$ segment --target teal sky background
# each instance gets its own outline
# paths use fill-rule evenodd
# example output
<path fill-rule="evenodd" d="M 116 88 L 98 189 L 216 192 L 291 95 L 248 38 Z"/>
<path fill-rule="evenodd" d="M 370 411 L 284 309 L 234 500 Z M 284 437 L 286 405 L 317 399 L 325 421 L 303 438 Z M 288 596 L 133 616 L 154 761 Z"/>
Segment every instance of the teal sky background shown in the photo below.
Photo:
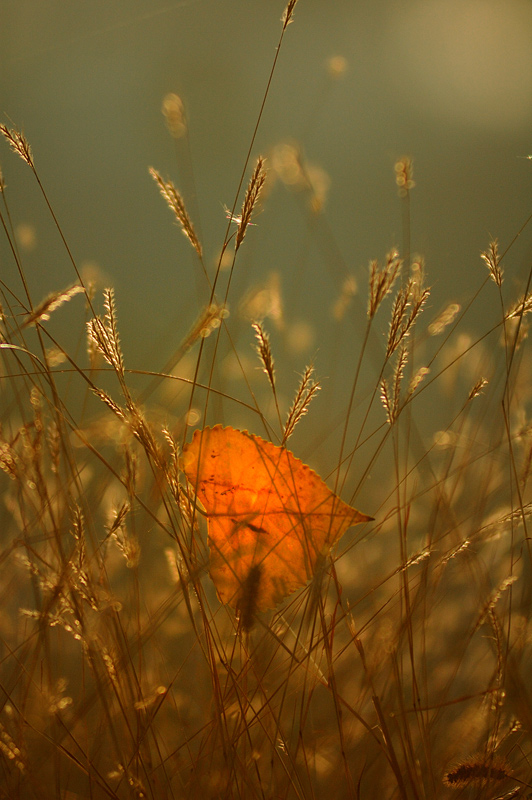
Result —
<path fill-rule="evenodd" d="M 404 154 L 413 158 L 416 186 L 411 195 L 411 246 L 426 258 L 427 282 L 434 288 L 427 314 L 434 318 L 449 301 L 465 305 L 487 274 L 478 254 L 497 236 L 504 251 L 531 211 L 532 145 L 532 4 L 526 0 L 376 0 L 372 2 L 300 0 L 286 34 L 252 156 L 269 155 L 276 143 L 298 141 L 309 162 L 323 169 L 331 181 L 323 216 L 312 224 L 297 198 L 276 184 L 241 249 L 229 303 L 233 314 L 245 292 L 278 274 L 283 294 L 287 324 L 311 329 L 286 357 L 290 380 L 313 357 L 321 374 L 341 380 L 339 365 L 354 346 L 352 341 L 337 348 L 330 310 L 340 291 L 341 275 L 354 274 L 361 298 L 350 313 L 364 317 L 368 261 L 402 245 L 402 210 L 394 179 L 394 162 Z M 213 270 L 227 224 L 222 205 L 232 205 L 279 39 L 284 2 L 276 0 L 89 0 L 2 0 L 0 100 L 3 121 L 23 129 L 32 146 L 37 169 L 78 265 L 97 264 L 103 283 L 115 286 L 123 347 L 130 367 L 160 369 L 191 325 L 207 295 L 185 238 L 179 233 L 147 170 L 152 165 L 180 188 L 203 242 L 207 265 Z M 36 244 L 24 254 L 34 299 L 73 282 L 73 273 L 28 168 L 3 145 L 0 156 L 13 218 L 35 230 Z M 532 253 L 532 230 L 526 229 L 505 262 L 505 289 L 511 299 L 524 286 Z M 162 98 L 176 91 L 186 104 L 190 149 L 180 145 L 177 153 L 161 113 Z M 464 325 L 481 330 L 500 313 L 493 285 L 485 288 Z M 348 63 L 344 77 L 334 82 L 327 77 L 327 60 L 342 55 Z M 8 250 L 1 244 L 2 272 L 7 283 L 18 281 Z M 252 336 L 245 329 L 243 351 L 251 353 Z"/>

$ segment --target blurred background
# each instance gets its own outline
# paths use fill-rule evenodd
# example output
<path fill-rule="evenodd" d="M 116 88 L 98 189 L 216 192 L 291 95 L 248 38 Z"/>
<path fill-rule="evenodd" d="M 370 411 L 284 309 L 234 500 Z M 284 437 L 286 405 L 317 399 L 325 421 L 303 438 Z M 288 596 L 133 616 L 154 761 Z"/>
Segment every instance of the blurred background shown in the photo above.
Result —
<path fill-rule="evenodd" d="M 376 0 L 372 2 L 300 0 L 285 36 L 243 187 L 259 152 L 267 157 L 271 172 L 286 153 L 298 152 L 312 174 L 319 208 L 310 209 L 308 199 L 281 180 L 271 181 L 255 228 L 250 228 L 238 258 L 229 296 L 235 341 L 254 369 L 249 301 L 263 290 L 280 299 L 283 314 L 266 321 L 291 394 L 305 365 L 313 358 L 319 376 L 345 409 L 346 358 L 354 364 L 365 319 L 368 262 L 395 248 L 425 257 L 428 284 L 432 286 L 427 322 L 453 302 L 464 308 L 488 276 L 479 254 L 495 236 L 504 252 L 531 212 L 532 148 L 532 4 L 527 0 Z M 110 3 L 105 0 L 2 0 L 0 95 L 2 122 L 22 128 L 32 146 L 37 170 L 80 270 L 103 286 L 115 286 L 121 336 L 128 367 L 160 370 L 190 328 L 209 295 L 204 278 L 147 170 L 152 165 L 180 189 L 204 247 L 205 263 L 213 276 L 227 224 L 223 204 L 232 207 L 278 44 L 284 0 L 132 0 Z M 51 290 L 64 288 L 76 278 L 29 169 L 3 145 L 0 155 L 11 211 L 19 234 L 34 303 Z M 511 301 L 523 290 L 532 252 L 532 231 L 527 227 L 504 261 L 506 294 Z M 482 332 L 501 319 L 495 287 L 491 282 L 480 293 L 461 327 Z M 165 95 L 176 92 L 184 102 L 189 135 L 176 141 L 169 135 L 161 109 Z M 415 184 L 408 209 L 398 195 L 393 165 L 403 155 L 413 159 Z M 10 286 L 20 286 L 8 248 L 2 242 L 2 277 Z M 80 316 L 78 296 L 49 323 L 61 328 Z M 338 329 L 342 298 L 350 303 L 348 328 Z"/>

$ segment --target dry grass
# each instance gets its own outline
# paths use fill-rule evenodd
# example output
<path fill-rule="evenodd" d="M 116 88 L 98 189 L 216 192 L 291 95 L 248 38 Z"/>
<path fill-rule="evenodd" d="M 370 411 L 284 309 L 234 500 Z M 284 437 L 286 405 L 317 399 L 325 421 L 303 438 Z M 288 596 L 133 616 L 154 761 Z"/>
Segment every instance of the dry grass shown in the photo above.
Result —
<path fill-rule="evenodd" d="M 19 286 L 1 286 L 2 423 L 0 441 L 2 524 L 0 539 L 0 798 L 202 798 L 428 798 L 433 797 L 526 798 L 531 788 L 532 555 L 530 549 L 532 426 L 529 419 L 532 384 L 527 315 L 532 309 L 529 285 L 503 290 L 503 265 L 511 245 L 501 251 L 495 239 L 481 255 L 493 282 L 479 269 L 479 286 L 492 291 L 499 318 L 478 336 L 470 333 L 454 298 L 440 315 L 428 311 L 423 261 L 390 250 L 383 267 L 371 261 L 364 336 L 355 339 L 349 321 L 358 311 L 357 283 L 350 277 L 340 281 L 330 323 L 355 351 L 351 364 L 341 364 L 351 383 L 345 397 L 333 397 L 307 366 L 290 399 L 280 337 L 290 320 L 277 284 L 242 298 L 231 289 L 259 198 L 266 205 L 272 196 L 262 157 L 256 162 L 238 217 L 234 213 L 250 164 L 247 156 L 230 216 L 217 268 L 212 274 L 181 196 L 171 182 L 151 172 L 196 253 L 206 303 L 165 366 L 148 364 L 142 390 L 136 390 L 119 339 L 120 298 L 105 290 L 102 313 L 72 258 L 76 285 L 36 303 L 30 293 L 9 210 L 9 192 L 2 180 L 2 222 L 19 275 Z M 205 524 L 180 468 L 180 451 L 194 428 L 222 421 L 257 433 L 303 452 L 339 495 L 375 516 L 374 522 L 349 531 L 306 588 L 293 594 L 275 612 L 255 612 L 260 567 L 248 576 L 239 616 L 218 600 L 209 576 Z M 271 171 L 307 205 L 308 220 L 325 213 L 316 176 L 294 145 L 272 148 Z M 88 351 L 77 355 L 70 336 L 55 338 L 48 322 L 66 300 L 79 304 L 84 292 Z M 172 136 L 188 136 L 184 104 L 173 96 L 163 105 Z M 1 126 L 5 139 L 33 172 L 44 195 L 28 142 L 19 131 Z M 411 160 L 399 159 L 394 172 L 402 203 L 414 188 Z M 164 390 L 181 389 L 170 410 L 159 412 Z M 297 2 L 290 0 L 281 20 L 280 47 Z M 249 308 L 262 311 L 251 325 L 245 318 Z M 230 266 L 223 290 L 221 276 L 228 253 Z M 255 362 L 248 362 L 255 336 Z M 343 409 L 336 419 L 328 408 Z"/>

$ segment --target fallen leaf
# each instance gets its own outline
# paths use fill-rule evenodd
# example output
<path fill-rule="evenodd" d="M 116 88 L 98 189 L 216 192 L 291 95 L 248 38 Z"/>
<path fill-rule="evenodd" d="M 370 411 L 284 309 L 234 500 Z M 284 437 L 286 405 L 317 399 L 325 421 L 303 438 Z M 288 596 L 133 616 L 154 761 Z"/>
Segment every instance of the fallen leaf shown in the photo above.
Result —
<path fill-rule="evenodd" d="M 208 537 L 210 549 L 210 573 L 221 601 L 238 610 L 245 623 L 256 612 L 273 608 L 282 600 L 313 577 L 319 559 L 323 558 L 349 527 L 373 519 L 346 504 L 332 492 L 315 472 L 287 450 L 246 432 L 218 426 L 195 431 L 191 442 L 183 448 L 183 469 L 200 502 L 208 521 Z"/>

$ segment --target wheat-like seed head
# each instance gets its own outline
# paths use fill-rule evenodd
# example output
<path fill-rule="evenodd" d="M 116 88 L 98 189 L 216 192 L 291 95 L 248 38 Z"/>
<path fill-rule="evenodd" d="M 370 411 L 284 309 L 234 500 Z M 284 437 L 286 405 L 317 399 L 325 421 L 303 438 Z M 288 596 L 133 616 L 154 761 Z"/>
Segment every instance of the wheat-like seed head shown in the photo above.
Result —
<path fill-rule="evenodd" d="M 481 393 L 483 388 L 488 384 L 488 380 L 482 377 L 474 385 L 469 393 L 468 398 L 468 402 L 475 398 Z"/>
<path fill-rule="evenodd" d="M 490 243 L 487 251 L 481 252 L 481 258 L 485 263 L 489 271 L 490 276 L 499 288 L 502 286 L 503 278 L 503 271 L 500 265 L 500 258 L 498 248 L 498 240 L 494 239 Z"/>
<path fill-rule="evenodd" d="M 292 405 L 289 411 L 285 425 L 283 436 L 283 444 L 289 439 L 300 419 L 307 413 L 310 403 L 313 398 L 321 388 L 319 382 L 315 381 L 313 377 L 314 371 L 314 366 L 308 365 L 304 372 L 297 391 Z"/>
<path fill-rule="evenodd" d="M 242 207 L 236 236 L 235 247 L 235 254 L 243 242 L 247 228 L 251 221 L 251 217 L 254 209 L 257 203 L 266 178 L 265 161 L 264 157 L 259 157 L 247 189 Z"/>
<path fill-rule="evenodd" d="M 286 7 L 281 20 L 283 24 L 283 33 L 286 28 L 293 20 L 293 14 L 295 6 L 298 0 L 289 0 Z"/>
<path fill-rule="evenodd" d="M 369 320 L 373 318 L 385 297 L 390 291 L 399 273 L 403 263 L 396 249 L 387 254 L 386 263 L 381 270 L 377 260 L 370 261 L 370 271 L 368 313 Z"/>
<path fill-rule="evenodd" d="M 387 423 L 392 424 L 394 420 L 393 411 L 393 405 L 390 394 L 387 379 L 382 379 L 380 386 L 380 395 L 381 401 L 386 413 Z"/>
<path fill-rule="evenodd" d="M 118 508 L 114 508 L 111 513 L 111 517 L 108 524 L 108 535 L 115 543 L 118 549 L 126 561 L 127 567 L 132 568 L 137 567 L 140 559 L 140 545 L 138 539 L 127 530 L 126 524 L 126 518 L 130 511 L 131 507 L 129 501 L 124 501 Z"/>
<path fill-rule="evenodd" d="M 275 378 L 274 361 L 268 335 L 259 322 L 254 322 L 252 325 L 258 343 L 256 347 L 256 350 L 263 364 L 263 370 L 268 377 L 271 387 L 275 393 Z"/>
<path fill-rule="evenodd" d="M 403 346 L 398 353 L 396 367 L 394 373 L 394 408 L 397 412 L 398 407 L 399 407 L 400 391 L 405 368 L 408 362 L 408 350 Z"/>
<path fill-rule="evenodd" d="M 93 390 L 94 394 L 107 405 L 110 410 L 120 419 L 125 422 L 126 418 L 126 415 L 124 411 L 104 390 L 94 387 Z"/>
<path fill-rule="evenodd" d="M 408 361 L 408 353 L 406 348 L 402 347 L 398 353 L 396 367 L 395 365 L 391 394 L 387 381 L 383 380 L 381 383 L 381 400 L 386 411 L 388 424 L 393 424 L 396 420 L 399 414 L 400 406 L 400 396 L 402 380 L 404 375 L 404 370 Z"/>
<path fill-rule="evenodd" d="M 114 298 L 114 290 L 110 288 L 104 291 L 104 303 L 106 310 L 105 318 L 95 317 L 87 323 L 87 329 L 89 338 L 94 344 L 97 349 L 115 370 L 122 383 L 124 376 L 124 366 L 116 320 L 116 314 Z"/>
<path fill-rule="evenodd" d="M 158 184 L 161 194 L 170 208 L 174 213 L 181 227 L 182 232 L 189 240 L 199 256 L 202 257 L 202 248 L 196 234 L 191 220 L 186 209 L 183 199 L 171 181 L 164 181 L 160 174 L 154 168 L 150 168 L 149 171 L 151 175 Z"/>
<path fill-rule="evenodd" d="M 34 308 L 33 312 L 26 317 L 22 323 L 21 328 L 27 327 L 49 319 L 52 313 L 64 303 L 67 302 L 74 296 L 85 291 L 83 287 L 76 284 L 65 290 L 54 292 L 49 295 Z"/>
<path fill-rule="evenodd" d="M 386 353 L 386 358 L 389 358 L 397 348 L 409 334 L 417 318 L 430 294 L 430 290 L 421 288 L 411 277 L 408 281 L 398 292 L 394 302 L 390 324 Z"/>
<path fill-rule="evenodd" d="M 0 127 L 0 131 L 4 136 L 13 150 L 31 167 L 34 168 L 34 163 L 31 148 L 27 140 L 22 132 L 15 129 L 10 129 L 5 125 L 1 124 Z"/>
<path fill-rule="evenodd" d="M 512 305 L 506 314 L 505 319 L 507 320 L 522 317 L 532 311 L 532 292 L 528 292 Z"/>
<path fill-rule="evenodd" d="M 160 469 L 164 471 L 165 463 L 161 450 L 152 430 L 145 418 L 140 408 L 129 398 L 127 404 L 128 415 L 127 420 L 131 432 L 143 447 L 146 453 Z"/>
<path fill-rule="evenodd" d="M 471 785 L 475 785 L 501 781 L 511 777 L 511 771 L 507 764 L 501 759 L 486 755 L 481 755 L 469 758 L 458 764 L 445 774 L 443 781 L 446 786 L 457 789 L 464 788 Z"/>
<path fill-rule="evenodd" d="M 502 596 L 504 592 L 508 590 L 518 579 L 516 575 L 510 575 L 509 577 L 505 578 L 493 592 L 488 600 L 484 605 L 479 616 L 477 628 L 484 620 L 495 608 Z"/>

